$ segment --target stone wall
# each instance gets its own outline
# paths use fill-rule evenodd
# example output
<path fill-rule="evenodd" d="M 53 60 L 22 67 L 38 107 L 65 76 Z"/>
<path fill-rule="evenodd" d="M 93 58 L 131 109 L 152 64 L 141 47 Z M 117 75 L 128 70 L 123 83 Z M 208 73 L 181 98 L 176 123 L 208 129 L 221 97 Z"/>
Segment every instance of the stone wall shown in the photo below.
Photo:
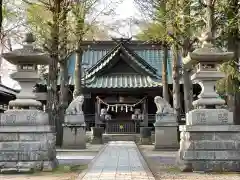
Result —
<path fill-rule="evenodd" d="M 0 124 L 0 172 L 3 173 L 7 171 L 26 172 L 37 171 L 48 171 L 53 169 L 57 165 L 55 144 L 56 142 L 56 137 L 53 128 L 47 124 L 49 124 L 48 115 L 42 111 L 36 110 L 9 110 L 2 114 L 1 113 Z"/>

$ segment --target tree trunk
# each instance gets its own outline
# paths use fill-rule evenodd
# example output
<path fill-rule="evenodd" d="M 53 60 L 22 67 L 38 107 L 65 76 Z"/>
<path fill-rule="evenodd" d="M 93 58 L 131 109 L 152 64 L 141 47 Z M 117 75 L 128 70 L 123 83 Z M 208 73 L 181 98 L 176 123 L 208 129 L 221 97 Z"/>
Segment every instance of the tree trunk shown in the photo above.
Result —
<path fill-rule="evenodd" d="M 2 41 L 3 41 L 2 32 L 2 28 L 3 14 L 3 5 L 2 0 L 0 0 L 0 35 L 1 41 Z M 2 57 L 0 60 L 0 70 L 2 66 Z M 2 48 L 1 46 L 1 52 L 3 52 L 3 50 L 4 46 L 2 45 L 1 44 Z M 2 79 L 1 78 L 2 78 L 0 74 L 0 84 L 1 82 L 2 84 Z M 3 42 L 0 42 L 2 43 L 3 43 Z"/>
<path fill-rule="evenodd" d="M 50 55 L 52 59 L 52 61 L 49 66 L 48 83 L 48 97 L 47 108 L 49 115 L 49 120 L 51 125 L 56 126 L 57 120 L 58 122 L 57 104 L 57 98 L 58 100 L 57 93 L 57 87 L 58 67 L 58 55 L 59 35 L 59 22 L 60 6 L 60 2 L 61 1 L 57 0 L 55 1 L 54 2 L 54 11 L 52 12 L 53 14 L 53 22 L 51 32 L 51 50 Z"/>
<path fill-rule="evenodd" d="M 180 81 L 179 64 L 179 52 L 177 44 L 175 42 L 172 47 L 173 56 L 172 69 L 173 87 L 173 103 L 174 113 L 176 114 L 177 118 L 177 122 L 180 122 L 181 118 L 181 113 L 180 92 Z"/>
<path fill-rule="evenodd" d="M 168 85 L 168 71 L 167 73 L 168 69 L 167 71 L 168 55 L 168 47 L 165 43 L 164 46 L 164 55 L 162 63 L 162 75 L 163 91 L 163 98 L 168 102 L 169 102 L 169 98 Z"/>
<path fill-rule="evenodd" d="M 85 19 L 86 13 L 84 9 L 86 8 L 86 3 L 85 1 L 83 2 L 78 2 L 79 9 L 82 9 L 77 13 L 75 14 L 77 23 L 76 28 L 76 34 L 78 38 L 77 41 L 76 56 L 75 63 L 75 67 L 74 80 L 75 84 L 74 88 L 73 97 L 74 98 L 83 94 L 82 89 L 82 60 L 83 50 L 81 46 L 82 45 L 83 37 L 85 33 L 84 25 L 85 23 Z"/>
<path fill-rule="evenodd" d="M 83 52 L 79 44 L 78 51 L 77 49 L 76 54 L 75 66 L 74 79 L 75 84 L 74 88 L 73 97 L 76 98 L 76 97 L 81 95 L 83 94 L 82 89 L 82 58 Z"/>
<path fill-rule="evenodd" d="M 168 102 L 170 102 L 169 96 L 168 81 L 168 71 L 167 67 L 168 61 L 168 45 L 166 41 L 163 44 L 163 54 L 162 69 L 162 78 L 163 90 L 162 95 L 164 99 Z M 166 7 L 167 8 L 166 0 L 164 0 L 160 2 L 160 7 L 162 10 L 162 16 L 166 16 L 167 11 Z M 162 25 L 163 23 L 164 30 L 167 35 L 167 27 L 166 18 L 163 18 Z"/>
<path fill-rule="evenodd" d="M 57 145 L 62 146 L 63 138 L 63 129 L 62 124 L 64 123 L 65 111 L 68 106 L 68 75 L 67 66 L 67 62 L 68 61 L 64 60 L 60 63 L 60 75 L 61 79 L 60 90 L 60 96 L 59 100 L 60 106 L 58 106 L 59 118 L 59 122 L 56 128 L 58 133 L 57 140 Z"/>
<path fill-rule="evenodd" d="M 68 68 L 67 64 L 68 64 L 66 57 L 67 57 L 67 41 L 68 37 L 67 22 L 67 15 L 68 11 L 67 9 L 68 7 L 64 6 L 66 7 L 62 7 L 61 20 L 62 36 L 60 44 L 60 54 L 61 60 L 59 61 L 60 67 L 60 75 L 61 79 L 60 84 L 60 95 L 59 102 L 60 106 L 58 106 L 59 118 L 59 125 L 57 131 L 59 135 L 57 139 L 57 143 L 60 147 L 62 145 L 63 137 L 63 129 L 62 125 L 64 122 L 65 111 L 68 106 Z"/>
<path fill-rule="evenodd" d="M 193 98 L 193 89 L 192 82 L 190 78 L 191 72 L 190 70 L 184 68 L 183 71 L 184 71 L 183 74 L 183 79 L 184 85 L 183 83 L 184 89 L 184 99 L 185 113 L 187 113 L 191 110 L 193 109 L 193 104 L 192 106 Z"/>
<path fill-rule="evenodd" d="M 239 30 L 237 25 L 238 23 L 238 19 L 236 18 L 238 14 L 239 10 L 238 0 L 229 0 L 229 7 L 227 7 L 227 18 L 229 21 L 231 20 L 235 22 L 232 22 L 232 26 L 228 28 L 228 51 L 233 52 L 234 52 L 234 62 L 235 60 L 236 64 L 239 64 Z M 232 109 L 234 113 L 234 123 L 236 124 L 240 124 L 240 112 L 239 112 L 237 107 L 239 107 L 240 105 L 240 101 L 238 100 L 239 94 L 239 92 L 234 92 L 233 99 L 232 107 L 229 108 Z M 239 85 L 239 81 L 235 83 L 238 83 Z M 237 66 L 234 68 L 238 68 Z M 231 97 L 228 98 L 231 99 Z"/>
<path fill-rule="evenodd" d="M 2 28 L 3 14 L 3 4 L 2 0 L 0 0 L 0 34 L 2 34 Z"/>
<path fill-rule="evenodd" d="M 182 1 L 183 7 L 183 11 L 184 15 L 183 22 L 185 29 L 184 31 L 187 33 L 187 37 L 185 37 L 182 49 L 182 56 L 183 58 L 187 56 L 189 52 L 191 52 L 190 42 L 190 38 L 189 36 L 191 35 L 190 28 L 190 19 L 189 19 L 191 11 L 190 6 L 190 4 L 188 0 L 184 0 Z M 192 104 L 193 98 L 193 89 L 192 82 L 190 78 L 191 73 L 190 70 L 183 67 L 183 77 L 184 97 L 184 101 L 185 113 L 189 112 L 193 108 Z"/>

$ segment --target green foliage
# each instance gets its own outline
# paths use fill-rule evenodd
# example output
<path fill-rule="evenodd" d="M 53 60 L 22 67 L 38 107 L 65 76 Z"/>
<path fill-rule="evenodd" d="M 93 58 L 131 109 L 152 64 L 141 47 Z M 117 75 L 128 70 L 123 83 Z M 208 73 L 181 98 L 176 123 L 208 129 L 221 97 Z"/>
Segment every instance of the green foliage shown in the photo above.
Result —
<path fill-rule="evenodd" d="M 220 69 L 226 74 L 226 77 L 218 81 L 216 88 L 221 94 L 234 94 L 235 92 L 239 92 L 240 79 L 239 66 L 238 64 L 239 60 L 239 54 L 238 52 L 239 44 L 237 39 L 239 38 L 239 29 L 240 5 L 238 1 L 236 0 L 224 0 L 220 1 L 217 1 L 216 8 L 216 24 L 217 28 L 218 36 L 216 40 L 216 44 L 220 47 L 227 49 L 234 52 L 235 56 L 233 60 L 223 64 Z"/>
<path fill-rule="evenodd" d="M 168 1 L 161 1 L 160 3 L 156 0 L 154 0 L 155 4 L 153 12 L 150 16 L 151 16 L 152 21 L 145 26 L 140 33 L 136 35 L 136 38 L 141 40 L 160 41 L 165 41 L 171 44 L 177 41 L 183 43 L 184 39 L 199 35 L 202 30 L 202 25 L 204 24 L 203 13 L 198 3 L 187 0 L 182 0 L 178 1 L 174 0 Z M 186 15 L 187 7 L 188 9 L 190 5 L 191 9 L 190 15 Z M 175 39 L 169 36 L 169 32 L 174 33 Z"/>
<path fill-rule="evenodd" d="M 219 94 L 223 95 L 230 94 L 234 94 L 234 93 L 239 91 L 239 87 L 240 75 L 238 68 L 238 66 L 236 65 L 234 60 L 231 60 L 231 61 L 223 63 L 220 67 L 220 71 L 225 73 L 225 77 L 219 80 L 216 85 L 216 88 Z"/>
<path fill-rule="evenodd" d="M 153 13 L 148 13 L 153 21 L 153 22 L 147 24 L 146 28 L 142 28 L 142 32 L 135 37 L 142 40 L 159 41 L 166 41 L 169 43 L 173 43 L 172 39 L 167 36 L 166 31 L 175 32 L 175 36 L 177 41 L 183 42 L 184 39 L 189 38 L 194 36 L 198 36 L 205 30 L 205 26 L 206 20 L 205 10 L 198 1 L 181 0 L 179 1 L 174 0 L 166 1 L 167 5 L 166 12 L 163 11 L 162 5 L 161 1 L 153 0 L 151 2 L 154 8 Z M 238 45 L 234 44 L 239 38 L 240 18 L 240 4 L 235 0 L 222 0 L 215 2 L 215 16 L 214 25 L 215 33 L 217 38 L 215 42 L 217 46 L 221 48 L 228 49 L 235 52 L 236 54 L 237 48 L 233 49 Z M 216 87 L 218 92 L 222 94 L 231 94 L 239 90 L 240 78 L 239 68 L 237 64 L 237 59 L 235 56 L 235 59 L 231 61 L 225 63 L 221 65 L 220 70 L 226 74 L 226 77 L 218 81 Z M 187 9 L 189 6 L 191 7 L 190 16 L 186 14 Z M 146 5 L 147 4 L 146 0 L 141 3 L 146 7 L 151 7 Z M 166 24 L 162 23 L 166 21 Z M 150 0 L 148 3 L 150 4 Z"/>
<path fill-rule="evenodd" d="M 142 32 L 136 35 L 136 38 L 140 40 L 149 41 L 160 42 L 165 41 L 170 42 L 171 40 L 171 39 L 168 35 L 167 37 L 165 32 L 164 34 L 166 28 L 161 24 L 156 22 L 157 23 L 153 23 L 149 24 L 149 25 L 146 29 L 142 30 Z"/>
<path fill-rule="evenodd" d="M 60 33 L 59 35 L 61 40 L 62 33 L 64 33 L 61 29 L 66 28 L 68 33 L 67 38 L 67 45 L 70 52 L 76 48 L 76 44 L 80 36 L 83 40 L 102 39 L 107 39 L 109 36 L 106 28 L 102 29 L 96 20 L 91 22 L 87 20 L 88 15 L 90 14 L 94 5 L 94 2 L 96 2 L 99 0 L 87 0 L 80 3 L 70 3 L 68 6 L 63 8 L 68 8 L 67 19 L 67 23 L 62 23 L 60 18 L 59 20 L 60 28 Z M 45 43 L 49 43 L 51 39 L 51 28 L 53 15 L 49 8 L 50 4 L 48 5 L 41 3 L 32 3 L 27 5 L 27 16 L 29 28 L 32 30 L 37 37 L 38 43 L 40 45 L 44 44 L 50 46 Z M 62 6 L 66 6 L 64 3 Z M 61 13 L 60 16 L 61 18 Z"/>
<path fill-rule="evenodd" d="M 28 24 L 34 33 L 35 36 L 37 37 L 38 43 L 42 45 L 46 40 L 46 39 L 50 40 L 51 27 L 52 19 L 52 12 L 51 12 L 42 4 L 31 4 L 27 6 L 27 16 Z"/>

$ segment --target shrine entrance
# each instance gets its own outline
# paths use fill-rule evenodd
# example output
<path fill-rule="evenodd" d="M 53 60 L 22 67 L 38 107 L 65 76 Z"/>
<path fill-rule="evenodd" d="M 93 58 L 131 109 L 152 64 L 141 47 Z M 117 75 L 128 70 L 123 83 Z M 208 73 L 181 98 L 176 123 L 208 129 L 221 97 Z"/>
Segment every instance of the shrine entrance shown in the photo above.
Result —
<path fill-rule="evenodd" d="M 130 96 L 106 97 L 101 98 L 97 96 L 96 98 L 96 102 L 97 110 L 95 122 L 96 126 L 101 126 L 105 128 L 105 132 L 108 134 L 132 134 L 139 133 L 141 125 L 142 126 L 147 126 L 148 124 L 147 120 L 146 97 L 139 98 L 135 98 Z"/>

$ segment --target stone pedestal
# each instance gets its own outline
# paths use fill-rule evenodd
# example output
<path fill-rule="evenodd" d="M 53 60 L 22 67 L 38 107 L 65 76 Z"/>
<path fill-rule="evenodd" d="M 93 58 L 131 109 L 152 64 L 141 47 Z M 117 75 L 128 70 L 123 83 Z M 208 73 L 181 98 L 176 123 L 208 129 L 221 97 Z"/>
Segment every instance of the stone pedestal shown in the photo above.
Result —
<path fill-rule="evenodd" d="M 64 124 L 63 127 L 63 139 L 62 148 L 71 149 L 85 149 L 86 147 L 86 133 L 85 126 L 81 125 L 81 126 L 74 125 L 70 125 Z"/>
<path fill-rule="evenodd" d="M 48 119 L 48 115 L 42 111 L 34 110 L 9 110 L 2 114 L 1 113 L 0 126 L 0 173 L 16 171 L 17 172 L 29 172 L 38 170 L 39 171 L 50 171 L 57 166 L 55 143 L 56 141 L 55 133 L 53 133 L 54 129 L 49 125 Z"/>
<path fill-rule="evenodd" d="M 179 155 L 179 164 L 183 171 L 205 171 L 203 172 L 212 171 L 218 172 L 227 171 L 240 171 L 240 126 L 233 125 L 232 113 L 225 109 L 196 109 L 187 113 L 186 125 L 180 126 L 181 136 Z"/>
<path fill-rule="evenodd" d="M 178 138 L 178 123 L 176 123 L 176 116 L 173 114 L 169 114 L 167 115 L 156 115 L 156 123 L 154 124 L 155 128 L 155 149 L 178 149 L 179 147 Z"/>
<path fill-rule="evenodd" d="M 64 118 L 65 124 L 70 124 L 75 125 L 73 124 L 77 125 L 75 124 L 80 125 L 84 125 L 85 123 L 85 121 L 84 114 L 78 114 L 74 115 L 65 115 L 65 120 Z"/>
<path fill-rule="evenodd" d="M 150 127 L 140 127 L 140 143 L 143 145 L 147 145 L 152 144 L 151 135 L 152 135 L 151 132 L 152 128 Z"/>
<path fill-rule="evenodd" d="M 63 127 L 63 141 L 62 146 L 63 148 L 84 149 L 86 148 L 86 126 L 85 121 L 84 114 L 82 110 L 82 106 L 84 102 L 84 96 L 81 95 L 74 98 L 66 110 L 65 115 Z"/>
<path fill-rule="evenodd" d="M 92 127 L 91 129 L 93 133 L 92 136 L 91 143 L 94 144 L 102 144 L 103 142 L 102 136 L 104 132 L 104 128 L 102 127 Z"/>

